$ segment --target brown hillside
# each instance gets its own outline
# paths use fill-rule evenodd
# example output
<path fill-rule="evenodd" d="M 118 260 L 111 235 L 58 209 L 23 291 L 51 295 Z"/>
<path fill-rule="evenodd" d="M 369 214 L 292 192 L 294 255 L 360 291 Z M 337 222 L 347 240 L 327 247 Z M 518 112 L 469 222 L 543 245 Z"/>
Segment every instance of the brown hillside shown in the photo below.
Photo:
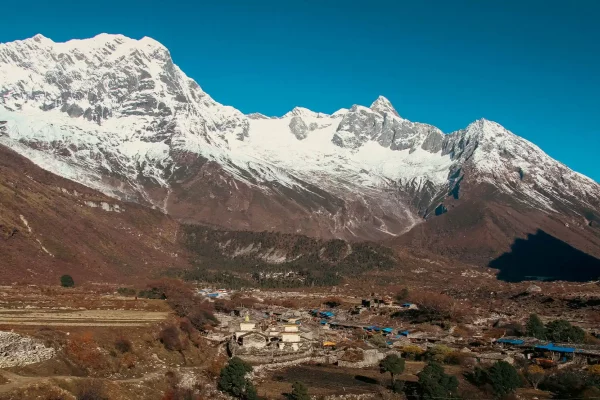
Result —
<path fill-rule="evenodd" d="M 515 244 L 519 245 L 518 258 L 510 257 L 512 264 L 521 263 L 524 256 L 529 264 L 542 257 L 549 249 L 543 246 L 565 245 L 563 253 L 556 256 L 564 259 L 564 268 L 569 268 L 569 260 L 575 260 L 576 252 L 580 251 L 595 258 L 600 258 L 600 231 L 582 218 L 577 218 L 566 213 L 546 213 L 528 206 L 506 195 L 500 195 L 494 188 L 481 184 L 471 186 L 463 185 L 460 199 L 449 197 L 444 201 L 447 212 L 431 217 L 404 235 L 387 242 L 396 249 L 405 248 L 421 249 L 459 261 L 480 266 L 499 267 L 498 259 L 515 251 Z M 547 245 L 537 241 L 534 246 L 528 246 L 526 242 L 540 233 L 549 241 Z M 539 265 L 540 275 L 544 276 L 544 265 Z"/>
<path fill-rule="evenodd" d="M 71 274 L 76 282 L 87 281 L 131 281 L 153 276 L 170 267 L 187 268 L 187 258 L 177 243 L 178 223 L 158 211 L 134 204 L 121 202 L 81 185 L 49 173 L 4 146 L 0 147 L 0 283 L 8 283 L 19 281 L 44 283 L 57 282 L 61 274 Z"/>

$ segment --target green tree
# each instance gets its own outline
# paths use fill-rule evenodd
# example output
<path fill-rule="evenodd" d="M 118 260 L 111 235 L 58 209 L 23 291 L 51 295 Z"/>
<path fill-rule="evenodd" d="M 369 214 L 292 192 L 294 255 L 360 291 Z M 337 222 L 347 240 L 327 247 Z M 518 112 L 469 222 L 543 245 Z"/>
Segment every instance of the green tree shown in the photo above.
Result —
<path fill-rule="evenodd" d="M 398 356 L 394 354 L 389 354 L 379 363 L 380 373 L 390 373 L 391 377 L 391 385 L 394 390 L 395 376 L 403 373 L 405 369 L 405 360 Z"/>
<path fill-rule="evenodd" d="M 73 287 L 75 284 L 73 278 L 69 275 L 64 275 L 60 277 L 61 286 L 64 287 Z"/>
<path fill-rule="evenodd" d="M 510 364 L 504 361 L 497 361 L 488 371 L 488 378 L 493 389 L 495 396 L 500 398 L 514 392 L 517 388 L 521 386 L 521 379 L 516 369 Z"/>
<path fill-rule="evenodd" d="M 255 387 L 250 380 L 246 380 L 246 389 L 244 394 L 243 397 L 244 400 L 259 400 L 260 398 L 257 391 Z"/>
<path fill-rule="evenodd" d="M 310 400 L 310 396 L 307 388 L 302 382 L 298 382 L 298 381 L 293 383 L 292 387 L 292 391 L 290 395 L 288 397 L 289 400 Z"/>
<path fill-rule="evenodd" d="M 425 367 L 418 375 L 418 381 L 421 399 L 426 400 L 431 400 L 443 398 L 446 399 L 458 399 L 457 393 L 458 385 L 458 381 L 456 377 L 445 374 L 443 367 L 439 364 L 435 362 L 429 362 Z"/>
<path fill-rule="evenodd" d="M 489 379 L 487 370 L 484 369 L 479 366 L 475 366 L 473 373 L 471 374 L 472 380 L 475 385 L 479 387 L 483 386 L 488 383 Z"/>
<path fill-rule="evenodd" d="M 546 325 L 546 333 L 547 339 L 557 342 L 567 342 L 580 343 L 585 340 L 585 331 L 578 327 L 571 325 L 568 321 L 564 320 L 554 320 Z"/>
<path fill-rule="evenodd" d="M 531 314 L 527 322 L 526 327 L 526 332 L 527 336 L 534 337 L 543 340 L 546 338 L 546 329 L 544 325 L 540 319 L 536 314 Z"/>
<path fill-rule="evenodd" d="M 228 363 L 221 371 L 218 383 L 218 388 L 219 390 L 237 398 L 243 398 L 248 394 L 252 394 L 252 390 L 254 389 L 253 385 L 245 378 L 246 374 L 252 371 L 252 367 L 239 358 L 237 357 L 232 357 Z"/>

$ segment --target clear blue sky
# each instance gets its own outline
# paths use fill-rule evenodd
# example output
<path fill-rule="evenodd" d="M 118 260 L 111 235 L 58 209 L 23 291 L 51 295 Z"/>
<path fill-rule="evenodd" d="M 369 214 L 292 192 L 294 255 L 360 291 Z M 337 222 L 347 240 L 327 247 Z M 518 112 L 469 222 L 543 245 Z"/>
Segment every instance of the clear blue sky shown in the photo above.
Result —
<path fill-rule="evenodd" d="M 496 121 L 537 144 L 548 153 L 576 170 L 600 181 L 600 0 L 419 0 L 407 1 L 259 0 L 219 1 L 186 0 L 20 1 L 4 1 L 1 8 L 0 43 L 24 38 L 40 33 L 56 41 L 93 36 L 101 32 L 120 33 L 134 38 L 153 37 L 169 48 L 176 63 L 218 101 L 247 112 L 281 115 L 297 105 L 328 113 L 355 104 L 369 105 L 379 94 L 387 96 L 404 118 L 433 124 L 448 132 L 464 127 L 473 120 L 483 117 Z"/>

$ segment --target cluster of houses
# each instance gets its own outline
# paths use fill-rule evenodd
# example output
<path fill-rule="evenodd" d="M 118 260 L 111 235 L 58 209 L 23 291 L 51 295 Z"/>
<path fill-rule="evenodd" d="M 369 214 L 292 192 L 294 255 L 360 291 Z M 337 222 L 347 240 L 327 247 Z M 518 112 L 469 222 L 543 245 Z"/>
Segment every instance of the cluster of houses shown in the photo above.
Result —
<path fill-rule="evenodd" d="M 433 346 L 444 345 L 477 363 L 492 363 L 500 360 L 512 363 L 517 359 L 525 359 L 544 367 L 561 367 L 572 363 L 583 364 L 600 364 L 600 346 L 547 343 L 533 338 L 505 337 L 499 339 L 485 338 L 482 332 L 464 337 L 440 330 L 436 331 L 424 331 L 417 327 L 409 328 L 360 323 L 349 312 L 329 309 L 315 309 L 307 311 L 281 309 L 276 307 L 267 311 L 249 310 L 241 308 L 234 310 L 228 318 L 226 340 L 229 353 L 260 364 L 296 360 L 316 355 L 339 353 L 336 349 L 336 343 L 367 339 L 373 336 L 382 336 L 387 344 L 387 349 L 376 348 L 370 349 L 378 354 L 374 359 L 387 351 L 395 351 L 402 353 L 407 346 L 418 346 L 424 351 Z M 368 308 L 385 306 L 383 300 L 372 304 L 370 300 L 362 300 L 361 308 Z M 410 302 L 393 306 L 407 310 L 416 309 L 416 305 Z M 224 295 L 218 291 L 213 291 L 206 294 L 218 293 Z"/>
<path fill-rule="evenodd" d="M 563 344 L 557 344 L 540 340 L 535 338 L 525 337 L 504 337 L 499 339 L 495 342 L 508 352 L 517 353 L 543 367 L 549 367 L 565 365 L 572 363 L 583 364 L 600 364 L 600 346 L 596 345 L 576 344 L 569 343 Z"/>
<path fill-rule="evenodd" d="M 285 356 L 291 359 L 305 355 L 311 352 L 315 343 L 315 335 L 311 329 L 302 326 L 300 319 L 289 318 L 285 321 L 272 322 L 267 319 L 259 323 L 246 314 L 241 322 L 233 321 L 231 327 L 233 331 L 228 347 L 230 354 L 247 359 L 257 359 L 261 361 L 273 360 Z"/>

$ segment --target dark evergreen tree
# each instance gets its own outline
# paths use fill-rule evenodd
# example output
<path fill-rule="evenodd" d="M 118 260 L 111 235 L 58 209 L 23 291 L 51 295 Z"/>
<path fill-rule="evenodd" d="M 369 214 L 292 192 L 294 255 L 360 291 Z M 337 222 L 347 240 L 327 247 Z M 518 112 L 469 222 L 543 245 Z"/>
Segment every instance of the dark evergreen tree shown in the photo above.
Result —
<path fill-rule="evenodd" d="M 396 300 L 399 302 L 405 301 L 407 300 L 409 296 L 409 292 L 408 288 L 403 288 L 400 292 L 396 294 Z"/>
<path fill-rule="evenodd" d="M 544 325 L 540 319 L 536 314 L 531 314 L 527 322 L 526 327 L 526 332 L 527 336 L 534 337 L 542 340 L 546 339 L 546 329 Z"/>
<path fill-rule="evenodd" d="M 246 380 L 246 389 L 244 394 L 243 397 L 244 400 L 259 400 L 260 398 L 256 389 L 252 382 L 248 380 Z"/>
<path fill-rule="evenodd" d="M 73 278 L 69 275 L 64 275 L 60 277 L 61 286 L 64 287 L 73 287 L 75 284 Z"/>
<path fill-rule="evenodd" d="M 585 339 L 585 331 L 578 327 L 571 325 L 568 321 L 564 320 L 554 320 L 546 325 L 546 335 L 547 339 L 552 341 L 559 342 L 563 342 L 582 343 Z"/>
<path fill-rule="evenodd" d="M 292 391 L 290 395 L 288 397 L 289 400 L 310 400 L 310 395 L 309 395 L 307 387 L 301 382 L 294 382 L 292 386 Z"/>
<path fill-rule="evenodd" d="M 458 381 L 456 377 L 445 374 L 443 367 L 439 364 L 435 362 L 429 362 L 425 367 L 418 375 L 418 380 L 420 395 L 421 399 L 425 400 L 446 399 L 458 399 L 457 391 L 458 387 Z"/>
<path fill-rule="evenodd" d="M 254 389 L 253 386 L 248 385 L 249 381 L 245 379 L 246 374 L 252 371 L 252 367 L 239 358 L 237 357 L 232 357 L 228 363 L 221 371 L 218 383 L 218 389 L 232 396 L 240 399 L 247 395 L 248 389 L 251 387 L 250 392 Z"/>
<path fill-rule="evenodd" d="M 391 379 L 391 386 L 394 390 L 395 376 L 403 373 L 405 369 L 405 360 L 394 354 L 392 354 L 387 356 L 381 361 L 379 365 L 380 369 L 380 373 L 390 373 Z"/>
<path fill-rule="evenodd" d="M 501 398 L 509 394 L 514 392 L 517 388 L 521 386 L 521 379 L 516 369 L 510 364 L 504 361 L 497 361 L 488 371 L 488 378 L 496 397 Z"/>

